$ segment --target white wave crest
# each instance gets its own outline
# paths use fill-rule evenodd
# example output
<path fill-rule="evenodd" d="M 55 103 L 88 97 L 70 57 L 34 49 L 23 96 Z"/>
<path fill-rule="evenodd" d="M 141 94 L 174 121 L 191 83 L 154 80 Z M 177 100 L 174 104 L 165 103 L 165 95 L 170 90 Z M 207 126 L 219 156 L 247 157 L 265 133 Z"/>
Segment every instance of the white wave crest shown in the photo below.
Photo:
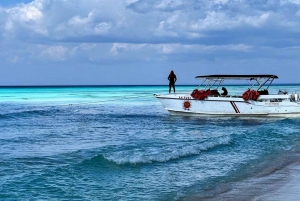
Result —
<path fill-rule="evenodd" d="M 161 162 L 165 162 L 193 155 L 197 155 L 204 151 L 223 145 L 227 145 L 231 143 L 231 138 L 228 136 L 225 137 L 215 138 L 202 142 L 191 144 L 185 144 L 181 143 L 180 145 L 172 144 L 173 145 L 167 144 L 163 147 L 159 147 L 151 146 L 153 147 L 135 148 L 136 149 L 117 151 L 112 153 L 104 154 L 104 158 L 112 162 L 119 164 L 133 164 L 146 163 Z"/>

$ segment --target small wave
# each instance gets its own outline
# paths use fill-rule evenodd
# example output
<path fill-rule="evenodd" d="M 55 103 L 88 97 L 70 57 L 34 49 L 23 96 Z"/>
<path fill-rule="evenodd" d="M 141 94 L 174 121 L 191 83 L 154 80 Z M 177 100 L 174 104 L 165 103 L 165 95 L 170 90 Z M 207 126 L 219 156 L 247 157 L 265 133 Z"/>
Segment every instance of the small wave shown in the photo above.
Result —
<path fill-rule="evenodd" d="M 220 146 L 229 145 L 231 141 L 230 137 L 226 136 L 221 138 L 215 138 L 211 140 L 203 142 L 200 144 L 187 145 L 175 146 L 163 148 L 147 148 L 139 149 L 137 148 L 132 150 L 118 151 L 113 153 L 103 154 L 104 159 L 106 159 L 111 162 L 113 162 L 119 165 L 130 164 L 142 164 L 158 162 L 167 162 L 173 160 L 175 160 L 186 157 L 200 154 L 202 152 L 214 149 Z"/>
<path fill-rule="evenodd" d="M 104 113 L 100 113 L 101 117 L 102 117 L 110 119 L 126 119 L 124 118 L 129 119 L 152 119 L 153 121 L 153 118 L 161 118 L 161 115 L 159 114 L 143 114 L 139 113 L 125 114 L 120 114 L 108 113 L 102 114 Z"/>
<path fill-rule="evenodd" d="M 55 108 L 57 109 L 52 108 L 52 109 L 47 108 L 45 109 L 34 109 L 30 110 L 16 111 L 4 114 L 0 114 L 0 118 L 13 118 L 24 117 L 38 115 L 44 116 L 48 116 L 61 111 L 62 110 Z"/>
<path fill-rule="evenodd" d="M 96 167 L 98 166 L 102 168 L 105 168 L 109 166 L 110 168 L 110 169 L 114 166 L 116 166 L 120 164 L 116 164 L 116 163 L 105 158 L 102 154 L 99 154 L 89 159 L 86 159 L 82 161 L 79 165 L 83 165 L 85 167 Z"/>

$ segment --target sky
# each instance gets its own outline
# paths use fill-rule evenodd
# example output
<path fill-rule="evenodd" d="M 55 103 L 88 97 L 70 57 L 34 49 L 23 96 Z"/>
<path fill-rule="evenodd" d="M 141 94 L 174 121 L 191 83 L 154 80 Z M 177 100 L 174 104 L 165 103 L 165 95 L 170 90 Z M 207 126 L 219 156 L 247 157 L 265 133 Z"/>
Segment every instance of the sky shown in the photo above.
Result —
<path fill-rule="evenodd" d="M 178 79 L 177 84 L 198 84 L 199 80 L 194 79 L 198 75 L 223 74 L 274 74 L 280 77 L 273 83 L 300 83 L 300 0 L 32 0 L 0 0 L 0 86 L 22 85 L 145 85 L 168 84 L 167 76 L 173 69 Z"/>

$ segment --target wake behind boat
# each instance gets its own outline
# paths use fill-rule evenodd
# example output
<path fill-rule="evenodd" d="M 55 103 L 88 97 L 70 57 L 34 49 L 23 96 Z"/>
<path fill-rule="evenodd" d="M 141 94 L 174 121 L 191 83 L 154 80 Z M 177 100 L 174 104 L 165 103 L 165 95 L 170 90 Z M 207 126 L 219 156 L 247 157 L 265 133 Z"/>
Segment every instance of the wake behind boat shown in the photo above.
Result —
<path fill-rule="evenodd" d="M 155 96 L 162 104 L 165 109 L 172 115 L 199 116 L 212 116 L 216 115 L 223 116 L 254 116 L 277 117 L 300 116 L 300 107 L 299 94 L 295 93 L 291 94 L 285 91 L 280 91 L 276 94 L 269 94 L 269 88 L 275 79 L 279 77 L 275 75 L 207 75 L 205 76 L 196 76 L 196 79 L 203 79 L 203 82 L 192 93 L 178 94 L 167 94 L 163 95 L 155 94 Z M 248 87 L 243 94 L 229 94 L 223 84 L 227 80 L 247 80 L 253 84 Z M 219 90 L 221 87 L 225 92 L 220 94 Z"/>

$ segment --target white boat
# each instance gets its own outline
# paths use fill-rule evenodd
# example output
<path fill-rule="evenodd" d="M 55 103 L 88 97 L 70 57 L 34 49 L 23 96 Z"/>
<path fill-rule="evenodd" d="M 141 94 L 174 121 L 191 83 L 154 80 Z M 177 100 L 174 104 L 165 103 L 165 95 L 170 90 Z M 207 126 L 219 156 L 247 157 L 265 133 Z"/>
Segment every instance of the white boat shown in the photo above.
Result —
<path fill-rule="evenodd" d="M 196 76 L 196 79 L 203 79 L 203 82 L 195 90 L 190 93 L 174 94 L 167 94 L 163 95 L 155 94 L 155 96 L 162 104 L 165 109 L 172 115 L 199 116 L 252 116 L 256 117 L 260 116 L 265 117 L 300 117 L 300 107 L 299 94 L 296 93 L 290 94 L 285 91 L 280 91 L 276 94 L 269 94 L 269 90 L 268 90 L 274 79 L 278 79 L 278 76 L 274 75 L 208 75 L 206 76 Z M 233 94 L 229 93 L 224 95 L 220 94 L 219 89 L 224 86 L 223 83 L 228 80 L 245 80 L 250 81 L 251 85 L 247 88 L 243 94 Z"/>

